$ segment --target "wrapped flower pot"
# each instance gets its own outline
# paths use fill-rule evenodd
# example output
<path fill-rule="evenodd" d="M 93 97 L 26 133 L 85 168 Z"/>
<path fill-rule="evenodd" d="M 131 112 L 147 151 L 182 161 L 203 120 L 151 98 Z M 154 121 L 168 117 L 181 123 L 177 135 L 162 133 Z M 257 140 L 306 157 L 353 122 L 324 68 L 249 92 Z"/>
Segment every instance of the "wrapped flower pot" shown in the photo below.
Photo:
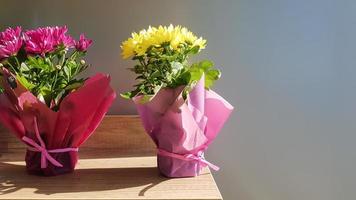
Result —
<path fill-rule="evenodd" d="M 150 28 L 139 33 L 133 33 L 131 38 L 123 42 L 122 46 L 124 58 L 132 58 L 140 63 L 131 69 L 137 74 L 138 83 L 135 90 L 121 95 L 132 99 L 136 105 L 146 131 L 155 143 L 157 147 L 157 161 L 160 172 L 167 177 L 189 177 L 199 175 L 204 167 L 209 167 L 214 170 L 219 170 L 217 166 L 207 161 L 204 157 L 204 153 L 215 138 L 231 114 L 233 107 L 219 95 L 210 89 L 215 80 L 220 79 L 220 71 L 212 67 L 213 63 L 207 60 L 193 64 L 188 64 L 187 59 L 190 55 L 196 54 L 205 47 L 206 41 L 197 37 L 186 29 L 179 26 L 172 26 L 166 27 Z"/>
<path fill-rule="evenodd" d="M 50 176 L 73 172 L 78 159 L 78 152 L 80 145 L 84 143 L 99 125 L 116 96 L 110 85 L 110 76 L 99 74 L 87 79 L 76 79 L 77 75 L 88 67 L 82 58 L 92 42 L 81 35 L 80 41 L 75 41 L 68 35 L 66 27 L 47 27 L 28 31 L 21 35 L 21 28 L 8 29 L 0 34 L 0 56 L 1 60 L 0 77 L 0 122 L 20 139 L 23 143 L 27 145 L 26 162 L 27 171 L 31 174 Z"/>

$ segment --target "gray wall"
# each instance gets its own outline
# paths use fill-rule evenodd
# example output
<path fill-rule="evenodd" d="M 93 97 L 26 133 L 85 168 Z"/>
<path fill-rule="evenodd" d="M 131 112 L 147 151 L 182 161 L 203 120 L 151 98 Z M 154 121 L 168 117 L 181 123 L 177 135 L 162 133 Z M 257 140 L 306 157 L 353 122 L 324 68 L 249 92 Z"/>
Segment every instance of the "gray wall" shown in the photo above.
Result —
<path fill-rule="evenodd" d="M 133 75 L 124 69 L 133 63 L 120 59 L 120 42 L 128 37 L 131 31 L 154 25 L 174 23 L 186 26 L 209 41 L 208 47 L 200 57 L 213 59 L 223 72 L 223 76 L 214 89 L 236 106 L 236 110 L 216 141 L 210 148 L 207 156 L 209 160 L 220 165 L 223 169 L 214 175 L 225 199 L 252 200 L 346 200 L 356 199 L 356 149 L 355 144 L 356 118 L 356 82 L 355 77 L 356 67 L 356 2 L 339 0 L 277 0 L 195 1 L 64 1 L 1 1 L 0 14 L 1 29 L 7 26 L 21 25 L 25 28 L 47 25 L 60 25 L 67 24 L 74 35 L 84 32 L 95 41 L 87 59 L 95 66 L 88 73 L 99 71 L 110 73 L 113 78 L 113 86 L 119 91 L 128 91 L 133 83 Z M 136 113 L 133 103 L 119 99 L 111 109 L 111 114 L 132 114 Z"/>

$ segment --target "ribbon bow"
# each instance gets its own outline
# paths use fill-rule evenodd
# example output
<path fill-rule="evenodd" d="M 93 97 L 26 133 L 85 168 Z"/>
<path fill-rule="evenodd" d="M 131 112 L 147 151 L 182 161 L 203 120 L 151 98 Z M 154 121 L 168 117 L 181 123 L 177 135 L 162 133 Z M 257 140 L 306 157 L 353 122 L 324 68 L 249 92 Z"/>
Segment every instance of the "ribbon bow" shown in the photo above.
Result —
<path fill-rule="evenodd" d="M 48 161 L 55 166 L 59 167 L 63 167 L 63 165 L 52 157 L 49 153 L 61 153 L 73 151 L 78 152 L 78 148 L 65 148 L 61 149 L 47 150 L 44 142 L 40 136 L 36 117 L 34 117 L 34 125 L 35 133 L 36 137 L 40 144 L 40 145 L 36 143 L 33 139 L 26 137 L 27 136 L 22 137 L 22 140 L 28 144 L 28 150 L 41 153 L 41 167 L 42 169 L 47 168 L 48 164 L 47 161 Z"/>
<path fill-rule="evenodd" d="M 219 167 L 207 161 L 204 156 L 204 151 L 199 151 L 197 155 L 193 154 L 187 154 L 183 155 L 170 152 L 166 151 L 162 149 L 158 149 L 158 154 L 161 155 L 170 157 L 182 160 L 189 161 L 195 160 L 204 165 L 209 167 L 214 170 L 217 171 L 220 169 Z"/>

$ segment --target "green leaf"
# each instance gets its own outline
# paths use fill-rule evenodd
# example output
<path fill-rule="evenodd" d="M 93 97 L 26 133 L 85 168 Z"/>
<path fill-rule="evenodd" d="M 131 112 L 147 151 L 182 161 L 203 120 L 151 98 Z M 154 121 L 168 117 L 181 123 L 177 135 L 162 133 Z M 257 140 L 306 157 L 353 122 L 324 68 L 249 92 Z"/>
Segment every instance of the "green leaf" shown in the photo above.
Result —
<path fill-rule="evenodd" d="M 131 99 L 132 97 L 132 92 L 126 92 L 124 93 L 120 93 L 120 96 L 125 99 Z"/>
<path fill-rule="evenodd" d="M 50 106 L 52 98 L 52 90 L 50 88 L 46 87 L 42 87 L 39 92 L 39 95 L 38 96 L 42 98 L 43 98 L 44 102 L 48 105 L 46 106 Z"/>
<path fill-rule="evenodd" d="M 49 63 L 48 58 L 44 59 L 41 57 L 35 57 L 29 56 L 27 61 L 26 64 L 27 65 L 29 69 L 40 69 L 46 72 L 49 72 L 55 70 L 50 64 L 50 61 Z"/>
<path fill-rule="evenodd" d="M 151 74 L 149 78 L 152 79 L 159 77 L 161 75 L 160 71 L 156 70 L 158 71 L 155 71 Z"/>
<path fill-rule="evenodd" d="M 23 76 L 17 75 L 16 78 L 26 89 L 31 90 L 35 87 L 35 85 L 31 83 Z"/>
<path fill-rule="evenodd" d="M 70 79 L 71 73 L 70 75 L 70 70 L 68 66 L 65 66 L 63 67 L 64 75 L 68 78 L 66 79 Z"/>
<path fill-rule="evenodd" d="M 193 67 L 195 68 L 191 68 L 190 71 L 190 83 L 192 83 L 200 80 L 204 72 L 203 69 L 202 69 L 198 67 Z"/>
<path fill-rule="evenodd" d="M 139 100 L 138 103 L 140 104 L 144 104 L 149 102 L 153 99 L 155 95 L 142 95 Z"/>
<path fill-rule="evenodd" d="M 23 72 L 29 71 L 30 70 L 28 66 L 23 62 L 24 63 L 21 63 L 20 71 Z"/>
<path fill-rule="evenodd" d="M 199 64 L 201 68 L 205 71 L 209 70 L 210 69 L 214 66 L 214 63 L 212 61 L 208 60 L 203 60 L 205 61 L 201 61 Z"/>
<path fill-rule="evenodd" d="M 212 62 L 208 60 L 205 60 L 198 63 L 193 64 L 189 70 L 191 74 L 190 84 L 194 84 L 197 81 L 199 81 L 203 73 L 205 74 L 205 85 L 206 89 L 210 89 L 213 85 L 215 82 L 215 81 L 219 79 L 221 75 L 221 73 L 218 69 L 214 69 L 213 66 L 214 66 L 213 62 Z"/>
<path fill-rule="evenodd" d="M 55 98 L 54 100 L 56 105 L 58 105 L 64 95 L 66 91 L 65 90 L 61 90 Z"/>
<path fill-rule="evenodd" d="M 212 70 L 207 71 L 205 75 L 205 87 L 208 89 L 212 87 L 216 80 L 217 80 L 221 77 L 221 73 L 220 70 L 216 69 L 212 69 Z"/>
<path fill-rule="evenodd" d="M 75 90 L 82 86 L 83 84 L 83 82 L 79 81 L 75 81 L 77 82 L 74 82 L 64 88 L 65 90 L 70 91 Z"/>
<path fill-rule="evenodd" d="M 135 65 L 133 69 L 133 71 L 137 74 L 141 73 L 145 70 L 144 69 L 142 65 Z"/>
<path fill-rule="evenodd" d="M 198 53 L 200 49 L 200 47 L 199 46 L 195 46 L 189 50 L 189 54 L 193 54 L 193 55 Z"/>
<path fill-rule="evenodd" d="M 172 84 L 172 85 L 169 86 L 173 88 L 183 85 L 188 85 L 190 81 L 191 77 L 191 73 L 185 69 L 181 69 L 183 70 L 180 70 L 179 75 L 174 80 Z"/>

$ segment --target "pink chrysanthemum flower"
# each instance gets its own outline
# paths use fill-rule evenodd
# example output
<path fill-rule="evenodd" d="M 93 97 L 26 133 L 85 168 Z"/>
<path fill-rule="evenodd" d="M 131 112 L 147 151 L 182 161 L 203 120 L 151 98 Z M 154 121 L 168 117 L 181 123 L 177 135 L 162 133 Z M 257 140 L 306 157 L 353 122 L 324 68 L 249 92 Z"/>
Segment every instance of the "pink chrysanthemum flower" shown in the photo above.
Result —
<path fill-rule="evenodd" d="M 66 47 L 71 48 L 69 47 L 74 47 L 75 43 L 74 39 L 69 35 L 66 34 L 68 30 L 66 26 L 61 27 L 55 26 L 57 27 L 51 27 L 54 40 L 54 45 L 56 46 L 60 45 L 64 45 Z"/>
<path fill-rule="evenodd" d="M 20 49 L 22 45 L 21 32 L 21 27 L 20 27 L 13 28 L 8 28 L 3 32 L 0 33 L 0 60 L 11 56 L 15 56 L 18 52 Z"/>
<path fill-rule="evenodd" d="M 78 40 L 75 44 L 75 46 L 78 51 L 82 51 L 83 52 L 87 50 L 91 45 L 92 44 L 92 40 L 86 38 L 84 34 L 81 34 L 80 37 L 79 42 Z"/>
<path fill-rule="evenodd" d="M 39 28 L 35 30 L 30 30 L 25 32 L 24 35 L 25 49 L 27 53 L 32 54 L 40 54 L 41 56 L 45 56 L 45 54 L 54 50 L 56 43 L 55 41 L 52 33 L 53 31 L 51 27 L 46 27 L 44 28 Z"/>

